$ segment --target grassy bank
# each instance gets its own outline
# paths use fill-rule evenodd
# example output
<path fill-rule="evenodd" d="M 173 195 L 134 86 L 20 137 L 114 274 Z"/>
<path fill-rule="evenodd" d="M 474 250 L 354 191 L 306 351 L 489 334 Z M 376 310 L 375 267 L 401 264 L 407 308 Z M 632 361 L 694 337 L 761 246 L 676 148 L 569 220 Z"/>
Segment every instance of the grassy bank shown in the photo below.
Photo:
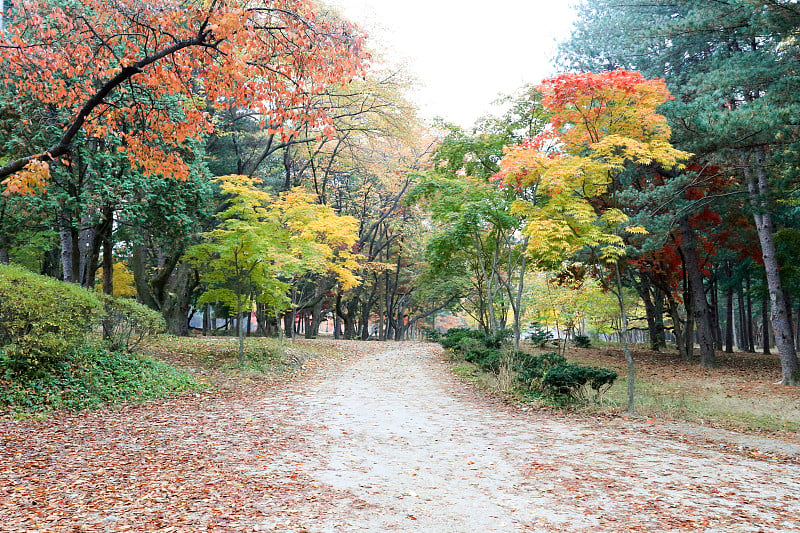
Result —
<path fill-rule="evenodd" d="M 212 380 L 249 379 L 276 379 L 299 370 L 309 361 L 321 353 L 318 345 L 311 343 L 284 341 L 272 338 L 253 337 L 245 339 L 243 365 L 238 365 L 238 340 L 234 337 L 178 337 L 162 335 L 151 339 L 143 347 L 143 351 L 175 366 Z"/>
<path fill-rule="evenodd" d="M 731 354 L 717 353 L 718 367 L 711 369 L 700 368 L 696 362 L 684 362 L 675 353 L 635 349 L 633 353 L 636 369 L 636 412 L 638 416 L 667 421 L 683 421 L 747 431 L 785 432 L 790 435 L 800 431 L 800 388 L 780 386 L 780 365 L 777 355 L 737 353 Z M 617 346 L 610 345 L 599 348 L 568 348 L 566 355 L 568 362 L 617 370 L 619 378 L 598 402 L 579 403 L 558 401 L 545 397 L 533 397 L 523 394 L 514 376 L 483 371 L 476 365 L 459 358 L 453 358 L 453 372 L 479 389 L 505 395 L 510 401 L 530 403 L 543 407 L 564 407 L 596 414 L 623 415 L 627 402 L 627 369 L 623 354 Z M 542 350 L 525 347 L 526 351 L 537 352 Z"/>
<path fill-rule="evenodd" d="M 633 354 L 637 370 L 636 387 L 637 394 L 636 409 L 638 413 L 650 417 L 706 423 L 747 430 L 784 431 L 795 432 L 800 430 L 800 388 L 780 386 L 780 365 L 777 355 L 717 352 L 717 368 L 709 369 L 701 368 L 695 363 L 682 361 L 675 353 L 654 352 L 649 350 L 635 350 Z M 572 349 L 571 357 L 582 363 L 606 366 L 619 372 L 620 380 L 607 394 L 604 404 L 593 408 L 610 411 L 620 410 L 625 406 L 626 383 L 624 358 L 619 350 L 614 347 L 599 349 Z"/>
<path fill-rule="evenodd" d="M 231 337 L 178 337 L 160 335 L 147 339 L 136 354 L 107 351 L 99 343 L 80 348 L 65 362 L 46 372 L 29 375 L 0 374 L 0 413 L 13 413 L 19 416 L 41 415 L 52 411 L 90 409 L 127 403 L 140 403 L 177 394 L 205 389 L 235 389 L 251 386 L 254 381 L 270 381 L 288 379 L 321 355 L 329 355 L 337 351 L 324 343 L 284 342 L 267 338 L 250 338 L 245 341 L 244 365 L 237 365 L 238 341 Z"/>
<path fill-rule="evenodd" d="M 202 389 L 204 385 L 187 372 L 148 356 L 109 351 L 98 345 L 79 348 L 70 358 L 48 371 L 32 374 L 14 375 L 7 372 L 0 379 L 0 411 L 24 415 L 66 409 L 91 409 L 125 403 L 138 403 L 179 393 Z"/>

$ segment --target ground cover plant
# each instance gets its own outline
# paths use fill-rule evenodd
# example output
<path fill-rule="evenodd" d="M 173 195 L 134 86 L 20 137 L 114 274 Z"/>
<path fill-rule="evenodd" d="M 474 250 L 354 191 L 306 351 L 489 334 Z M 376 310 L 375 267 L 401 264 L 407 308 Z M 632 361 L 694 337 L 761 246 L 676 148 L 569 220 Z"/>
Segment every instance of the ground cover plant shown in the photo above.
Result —
<path fill-rule="evenodd" d="M 117 405 L 123 403 L 138 403 L 179 393 L 201 390 L 207 386 L 188 373 L 156 359 L 136 354 L 111 351 L 97 344 L 83 347 L 75 351 L 71 357 L 48 371 L 18 375 L 8 373 L 0 377 L 0 411 L 13 412 L 19 414 L 43 413 L 66 409 L 73 410 L 92 409 L 107 405 Z"/>
<path fill-rule="evenodd" d="M 503 384 L 501 388 L 514 390 L 525 396 L 583 402 L 600 400 L 605 392 L 611 388 L 618 376 L 616 371 L 608 369 L 569 363 L 562 354 L 555 352 L 532 353 L 521 350 L 513 350 L 508 341 L 512 334 L 510 329 L 492 333 L 464 328 L 453 328 L 439 339 L 440 344 L 465 362 L 474 365 L 476 369 L 496 377 L 496 381 Z M 469 375 L 469 367 L 460 366 L 458 373 Z"/>
<path fill-rule="evenodd" d="M 717 353 L 718 367 L 710 369 L 700 367 L 693 361 L 685 361 L 676 352 L 648 350 L 641 345 L 632 351 L 638 367 L 636 390 L 635 416 L 663 422 L 687 422 L 749 432 L 775 432 L 785 439 L 797 440 L 800 429 L 800 392 L 780 385 L 780 362 L 778 356 L 755 353 Z M 453 357 L 453 372 L 479 388 L 491 392 L 500 392 L 510 399 L 525 405 L 532 401 L 544 406 L 565 407 L 603 415 L 626 416 L 626 361 L 619 347 L 608 342 L 589 348 L 567 349 L 566 356 L 527 343 L 523 344 L 514 361 L 514 386 L 508 387 L 490 367 L 466 359 L 457 342 L 450 352 Z M 481 336 L 480 334 L 457 331 L 453 337 Z"/>
<path fill-rule="evenodd" d="M 243 362 L 239 365 L 239 340 L 235 337 L 180 337 L 164 335 L 148 339 L 142 347 L 143 351 L 176 366 L 201 374 L 224 380 L 231 378 L 271 379 L 300 369 L 309 360 L 326 351 L 313 343 L 303 343 L 284 341 L 272 338 L 256 337 L 246 338 L 243 343 L 244 353 Z"/>
<path fill-rule="evenodd" d="M 780 386 L 781 367 L 778 355 L 736 352 L 731 353 L 717 352 L 717 368 L 706 369 L 684 360 L 677 353 L 665 351 L 657 352 L 640 347 L 633 352 L 638 367 L 636 412 L 640 415 L 657 419 L 684 421 L 722 426 L 734 429 L 785 432 L 787 437 L 795 437 L 800 427 L 800 393 L 796 389 Z M 624 359 L 616 346 L 575 351 L 575 361 L 589 365 L 601 365 L 619 371 L 624 368 Z M 602 405 L 592 407 L 597 411 L 607 413 L 619 413 L 625 401 L 623 390 L 625 379 L 623 375 L 621 386 L 612 388 L 607 394 Z"/>

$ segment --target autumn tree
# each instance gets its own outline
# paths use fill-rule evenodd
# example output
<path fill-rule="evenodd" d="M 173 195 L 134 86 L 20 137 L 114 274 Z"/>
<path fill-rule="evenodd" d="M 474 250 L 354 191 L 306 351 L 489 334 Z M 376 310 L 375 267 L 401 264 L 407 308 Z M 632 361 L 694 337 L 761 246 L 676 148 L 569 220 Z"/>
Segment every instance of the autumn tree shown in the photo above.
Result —
<path fill-rule="evenodd" d="M 797 73 L 794 67 L 798 53 L 796 32 L 800 24 L 800 13 L 794 3 L 765 1 L 733 0 L 725 2 L 626 2 L 615 0 L 593 0 L 584 2 L 573 38 L 564 47 L 564 61 L 581 68 L 596 68 L 609 65 L 639 69 L 647 75 L 665 77 L 676 99 L 663 109 L 673 125 L 677 145 L 695 153 L 701 162 L 710 161 L 735 177 L 740 192 L 747 195 L 750 204 L 745 206 L 756 227 L 769 295 L 771 321 L 782 366 L 782 381 L 786 384 L 797 384 L 798 365 L 785 290 L 781 281 L 774 236 L 782 221 L 782 204 L 775 199 L 792 194 L 796 180 L 797 126 L 793 118 L 798 106 L 797 92 L 791 89 L 797 82 Z"/>
<path fill-rule="evenodd" d="M 546 124 L 548 114 L 542 109 L 540 93 L 534 87 L 523 87 L 517 94 L 504 98 L 508 110 L 504 115 L 483 117 L 470 132 L 453 125 L 445 125 L 447 133 L 433 153 L 434 166 L 415 188 L 412 197 L 423 205 L 438 229 L 431 235 L 427 251 L 427 260 L 438 276 L 469 287 L 461 296 L 462 309 L 474 317 L 482 328 L 493 333 L 505 328 L 511 313 L 515 347 L 519 345 L 523 307 L 522 299 L 527 261 L 526 250 L 528 238 L 519 234 L 524 220 L 510 209 L 516 199 L 526 197 L 528 191 L 523 188 L 500 188 L 491 179 L 499 171 L 504 147 L 539 133 Z"/>
<path fill-rule="evenodd" d="M 24 192 L 49 179 L 49 167 L 70 152 L 79 136 L 101 140 L 108 136 L 117 137 L 132 166 L 146 173 L 162 173 L 185 179 L 188 170 L 181 152 L 187 141 L 213 129 L 206 105 L 243 107 L 256 111 L 273 134 L 290 137 L 305 123 L 315 123 L 330 134 L 330 117 L 322 110 L 309 107 L 309 99 L 329 86 L 361 73 L 365 60 L 361 34 L 352 25 L 319 13 L 311 3 L 301 0 L 255 3 L 236 0 L 217 2 L 175 2 L 91 1 L 64 5 L 43 0 L 15 3 L 4 36 L 0 56 L 3 66 L 2 91 L 20 100 L 35 102 L 57 135 L 39 153 L 14 155 L 0 169 L 7 190 Z"/>
<path fill-rule="evenodd" d="M 342 214 L 357 218 L 359 237 L 355 248 L 364 256 L 359 273 L 362 283 L 352 289 L 344 290 L 330 278 L 317 278 L 318 283 L 307 285 L 307 296 L 298 311 L 306 318 L 306 336 L 315 336 L 320 313 L 333 314 L 335 336 L 368 338 L 371 324 L 381 338 L 402 338 L 414 325 L 440 307 L 439 298 L 419 299 L 419 285 L 413 282 L 422 272 L 416 246 L 420 232 L 418 212 L 403 205 L 405 196 L 415 181 L 417 172 L 425 163 L 431 143 L 425 125 L 416 117 L 415 110 L 404 96 L 410 82 L 401 70 L 380 69 L 370 73 L 366 78 L 317 96 L 314 104 L 330 109 L 336 133 L 330 137 L 321 136 L 310 127 L 295 138 L 283 154 L 275 154 L 271 175 L 264 177 L 280 190 L 300 185 L 316 193 L 319 202 Z"/>
<path fill-rule="evenodd" d="M 277 316 L 289 310 L 289 317 L 294 318 L 299 281 L 306 275 L 330 275 L 347 290 L 359 282 L 352 272 L 358 268 L 357 257 L 351 250 L 356 238 L 354 218 L 337 216 L 330 208 L 318 204 L 313 194 L 300 190 L 294 190 L 276 197 L 259 187 L 260 179 L 233 175 L 217 178 L 226 201 L 226 207 L 215 215 L 221 224 L 202 235 L 204 241 L 188 249 L 187 256 L 197 270 L 205 289 L 198 304 L 221 303 L 236 309 L 239 344 L 239 363 L 242 364 L 244 329 L 243 311 L 250 312 L 256 302 L 264 303 Z"/>
<path fill-rule="evenodd" d="M 612 264 L 622 320 L 621 334 L 629 371 L 628 409 L 633 411 L 633 361 L 624 341 L 627 323 L 620 273 L 620 260 L 625 254 L 625 242 L 621 233 L 642 233 L 644 228 L 632 225 L 616 199 L 619 175 L 631 165 L 676 168 L 690 155 L 672 147 L 669 141 L 670 129 L 664 117 L 655 110 L 670 97 L 663 80 L 647 80 L 636 72 L 613 71 L 608 73 L 565 74 L 544 81 L 540 87 L 545 108 L 552 112 L 552 128 L 522 144 L 507 150 L 498 177 L 511 186 L 536 190 L 534 201 L 516 202 L 515 211 L 526 218 L 525 232 L 530 237 L 530 253 L 538 260 L 556 264 L 584 249 L 592 250 L 599 261 Z"/>

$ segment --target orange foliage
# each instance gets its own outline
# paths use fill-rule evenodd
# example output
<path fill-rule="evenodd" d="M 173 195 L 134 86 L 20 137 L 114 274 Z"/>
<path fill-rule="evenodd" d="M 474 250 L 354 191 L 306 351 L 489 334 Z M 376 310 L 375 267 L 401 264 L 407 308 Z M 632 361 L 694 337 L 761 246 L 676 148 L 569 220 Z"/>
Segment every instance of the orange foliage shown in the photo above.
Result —
<path fill-rule="evenodd" d="M 670 129 L 664 116 L 652 111 L 672 97 L 662 79 L 645 79 L 640 73 L 614 69 L 614 72 L 565 74 L 544 80 L 537 89 L 542 92 L 544 107 L 554 112 L 551 122 L 567 152 L 573 153 L 601 140 L 604 136 L 612 134 L 643 141 L 657 137 L 669 139 Z"/>
<path fill-rule="evenodd" d="M 144 172 L 187 178 L 188 168 L 180 153 L 187 141 L 213 130 L 209 107 L 235 106 L 251 109 L 263 117 L 263 124 L 286 139 L 308 124 L 330 133 L 333 120 L 325 110 L 311 107 L 311 98 L 335 84 L 341 84 L 362 73 L 369 58 L 364 50 L 364 36 L 355 26 L 319 12 L 312 0 L 229 0 L 185 2 L 178 0 L 116 0 L 112 1 L 88 0 L 57 5 L 47 0 L 22 0 L 15 3 L 18 25 L 9 25 L 0 44 L 0 90 L 36 104 L 55 117 L 64 135 L 54 150 L 33 157 L 43 162 L 67 152 L 66 146 L 81 129 L 91 139 L 115 138 L 132 163 Z M 37 183 L 32 173 L 13 175 L 6 185 L 23 193 Z"/>

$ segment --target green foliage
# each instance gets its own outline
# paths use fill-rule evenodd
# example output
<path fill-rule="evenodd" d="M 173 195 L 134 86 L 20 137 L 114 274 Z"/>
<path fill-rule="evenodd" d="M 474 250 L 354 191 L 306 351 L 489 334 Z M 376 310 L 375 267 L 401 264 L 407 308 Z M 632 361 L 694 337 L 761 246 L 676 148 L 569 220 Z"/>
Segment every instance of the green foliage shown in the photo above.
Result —
<path fill-rule="evenodd" d="M 566 358 L 562 355 L 556 352 L 548 352 L 540 354 L 531 354 L 519 352 L 515 362 L 515 369 L 518 381 L 528 390 L 540 390 L 542 381 L 549 370 L 555 367 L 566 364 Z"/>
<path fill-rule="evenodd" d="M 452 328 L 445 333 L 439 342 L 447 349 L 455 349 L 461 345 L 464 339 L 471 339 L 489 348 L 498 349 L 511 337 L 512 333 L 511 329 L 504 329 L 494 333 L 487 333 L 481 330 L 475 330 L 467 328 Z"/>
<path fill-rule="evenodd" d="M 548 370 L 541 383 L 544 388 L 554 395 L 567 397 L 580 401 L 587 401 L 590 397 L 589 390 L 594 390 L 594 399 L 599 399 L 613 384 L 619 374 L 615 371 L 609 369 L 571 364 L 560 364 Z"/>
<path fill-rule="evenodd" d="M 0 361 L 0 365 L 15 372 L 33 372 L 49 368 L 66 360 L 70 352 L 84 343 L 92 327 L 102 316 L 102 304 L 97 295 L 78 286 L 36 274 L 17 266 L 0 265 Z"/>
<path fill-rule="evenodd" d="M 500 349 L 503 345 L 506 342 L 510 339 L 514 332 L 510 329 L 503 329 L 496 332 L 490 333 L 486 333 L 483 338 L 484 344 L 488 347 L 496 349 Z"/>
<path fill-rule="evenodd" d="M 59 364 L 49 372 L 29 375 L 8 376 L 4 379 L 0 378 L 0 410 L 31 412 L 38 412 L 62 409 L 90 409 L 122 403 L 135 403 L 202 388 L 189 374 L 154 359 L 137 355 L 109 351 L 99 346 L 84 346 L 75 351 L 74 358 Z"/>
<path fill-rule="evenodd" d="M 482 370 L 497 373 L 501 367 L 502 361 L 502 349 L 492 348 L 484 346 L 477 346 L 471 348 L 464 353 L 465 361 L 478 365 Z"/>
<path fill-rule="evenodd" d="M 513 351 L 505 352 L 504 344 L 511 334 L 509 330 L 503 330 L 495 334 L 487 334 L 480 330 L 473 330 L 466 328 L 453 328 L 443 335 L 439 342 L 446 348 L 464 357 L 465 362 L 472 363 L 485 372 L 499 373 L 504 364 L 510 364 L 511 369 L 516 372 L 519 383 L 529 392 L 574 400 L 585 401 L 593 397 L 598 400 L 613 384 L 617 377 L 616 371 L 601 368 L 581 366 L 568 363 L 564 356 L 556 352 L 533 354 L 521 351 Z M 547 342 L 551 335 L 543 330 L 537 330 L 542 332 L 543 343 Z M 590 390 L 595 391 L 593 395 L 588 394 Z"/>
<path fill-rule="evenodd" d="M 558 324 L 561 330 L 574 331 L 584 324 L 594 331 L 609 333 L 616 331 L 616 325 L 620 320 L 618 304 L 614 294 L 604 289 L 600 281 L 589 276 L 591 270 L 583 264 L 561 263 L 558 270 L 548 272 L 540 271 L 533 272 L 526 279 L 526 308 L 527 316 L 532 322 L 531 329 L 539 328 L 544 324 L 553 325 Z M 638 298 L 636 294 L 626 294 L 626 301 L 634 301 Z"/>
<path fill-rule="evenodd" d="M 483 332 L 466 328 L 452 328 L 445 333 L 439 341 L 442 346 L 447 349 L 455 349 L 460 343 L 462 339 L 466 338 L 479 339 L 483 334 Z"/>
<path fill-rule="evenodd" d="M 612 370 L 596 367 L 584 366 L 568 363 L 564 356 L 556 352 L 550 352 L 539 354 L 529 354 L 519 351 L 514 358 L 515 363 L 514 368 L 517 373 L 517 378 L 524 388 L 531 392 L 540 393 L 555 397 L 563 397 L 579 401 L 586 401 L 592 396 L 597 400 L 612 386 L 617 377 L 617 373 Z M 589 390 L 595 391 L 593 395 L 589 394 Z"/>
<path fill-rule="evenodd" d="M 546 346 L 548 342 L 552 341 L 553 335 L 551 331 L 541 328 L 537 327 L 533 327 L 531 331 L 527 335 L 528 338 L 533 345 L 537 347 L 542 348 Z"/>
<path fill-rule="evenodd" d="M 588 336 L 584 335 L 575 335 L 574 340 L 575 346 L 581 348 L 591 348 L 591 340 Z"/>
<path fill-rule="evenodd" d="M 438 343 L 442 341 L 443 335 L 437 330 L 426 326 L 421 328 L 424 334 L 425 340 L 429 342 L 436 342 Z"/>
<path fill-rule="evenodd" d="M 145 306 L 131 299 L 123 298 L 115 298 L 104 296 L 105 314 L 103 324 L 106 341 L 112 350 L 123 350 L 130 352 L 140 344 L 145 338 L 166 331 L 166 322 L 160 313 Z"/>
<path fill-rule="evenodd" d="M 507 313 L 516 307 L 515 321 L 520 320 L 519 304 L 500 287 L 517 286 L 525 271 L 523 258 L 528 241 L 521 237 L 522 218 L 511 209 L 519 193 L 512 187 L 499 187 L 492 179 L 499 167 L 505 148 L 539 132 L 545 126 L 547 115 L 542 107 L 540 94 L 531 87 L 525 87 L 517 94 L 505 100 L 511 109 L 502 117 L 483 117 L 470 132 L 451 124 L 441 124 L 449 132 L 436 147 L 432 156 L 433 168 L 425 173 L 409 195 L 409 201 L 424 206 L 435 225 L 426 245 L 426 261 L 430 273 L 424 281 L 437 280 L 439 289 L 458 301 L 462 309 L 473 317 L 484 329 L 494 329 L 505 320 Z"/>
<path fill-rule="evenodd" d="M 463 356 L 466 361 L 476 364 L 485 371 L 496 372 L 500 369 L 503 359 L 503 346 L 513 333 L 508 329 L 501 330 L 495 333 L 487 333 L 481 330 L 473 330 L 466 328 L 451 328 L 439 341 L 443 346 Z"/>

